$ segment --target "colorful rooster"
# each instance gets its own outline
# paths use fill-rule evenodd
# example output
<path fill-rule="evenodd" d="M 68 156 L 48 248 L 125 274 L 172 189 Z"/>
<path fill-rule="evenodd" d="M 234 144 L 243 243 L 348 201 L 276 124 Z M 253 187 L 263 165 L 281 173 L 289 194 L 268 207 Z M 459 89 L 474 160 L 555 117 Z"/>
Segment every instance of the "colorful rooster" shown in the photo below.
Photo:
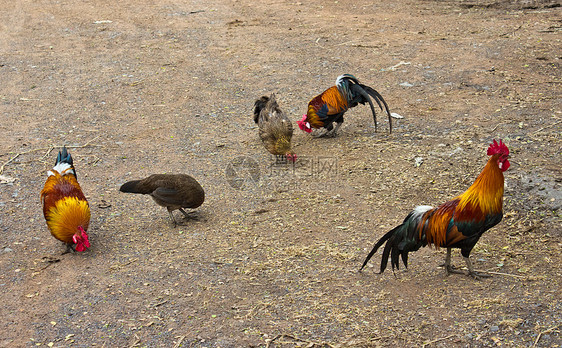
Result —
<path fill-rule="evenodd" d="M 343 74 L 337 78 L 336 85 L 329 88 L 319 95 L 315 97 L 309 102 L 307 114 L 297 123 L 302 130 L 308 133 L 312 132 L 312 128 L 318 129 L 321 128 L 325 131 L 318 136 L 328 135 L 335 136 L 339 128 L 344 121 L 343 116 L 347 110 L 361 104 L 369 103 L 373 115 L 376 132 L 377 124 L 375 109 L 370 97 L 372 97 L 383 111 L 383 105 L 388 116 L 389 122 L 390 132 L 392 132 L 391 114 L 387 104 L 381 95 L 371 87 L 361 84 L 357 78 L 349 74 Z M 333 123 L 337 123 L 335 129 Z"/>
<path fill-rule="evenodd" d="M 447 273 L 463 273 L 451 267 L 451 248 L 459 248 L 467 266 L 469 274 L 476 279 L 487 276 L 475 272 L 469 257 L 471 251 L 483 233 L 500 222 L 503 216 L 502 209 L 504 186 L 504 179 L 503 172 L 509 168 L 509 150 L 505 144 L 494 140 L 487 150 L 487 155 L 491 156 L 483 170 L 466 192 L 436 208 L 428 206 L 418 206 L 404 219 L 403 223 L 385 234 L 374 246 L 362 265 L 362 270 L 378 249 L 386 242 L 382 256 L 380 268 L 380 273 L 384 272 L 390 255 L 392 268 L 399 268 L 399 256 L 407 268 L 408 252 L 417 251 L 420 247 L 433 244 L 437 249 L 441 247 L 448 248 L 444 266 Z"/>
<path fill-rule="evenodd" d="M 90 209 L 87 200 L 78 183 L 72 157 L 67 151 L 66 147 L 62 148 L 57 157 L 55 165 L 48 173 L 48 178 L 41 192 L 41 198 L 44 216 L 48 227 L 53 237 L 67 244 L 67 249 L 65 253 L 71 250 L 79 251 L 83 251 L 90 247 L 89 239 L 87 234 L 90 218 Z"/>

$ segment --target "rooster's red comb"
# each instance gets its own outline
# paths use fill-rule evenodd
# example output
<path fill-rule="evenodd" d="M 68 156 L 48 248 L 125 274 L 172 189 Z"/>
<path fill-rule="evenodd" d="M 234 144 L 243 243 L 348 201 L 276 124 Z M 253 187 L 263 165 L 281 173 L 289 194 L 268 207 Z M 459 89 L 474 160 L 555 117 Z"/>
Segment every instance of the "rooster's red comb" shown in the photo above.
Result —
<path fill-rule="evenodd" d="M 487 151 L 487 155 L 491 156 L 495 154 L 501 154 L 506 156 L 509 155 L 509 150 L 505 144 L 504 144 L 500 138 L 499 143 L 494 139 L 492 144 L 490 144 L 488 149 Z"/>

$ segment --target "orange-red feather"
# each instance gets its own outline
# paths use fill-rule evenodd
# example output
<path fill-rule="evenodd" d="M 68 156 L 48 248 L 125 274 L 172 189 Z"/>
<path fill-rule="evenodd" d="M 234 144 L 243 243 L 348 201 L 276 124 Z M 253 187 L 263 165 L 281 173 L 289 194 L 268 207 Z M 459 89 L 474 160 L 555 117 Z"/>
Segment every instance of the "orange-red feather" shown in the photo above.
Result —
<path fill-rule="evenodd" d="M 456 226 L 451 226 L 452 220 L 457 225 L 460 223 L 471 224 L 482 224 L 488 215 L 500 214 L 502 210 L 504 186 L 504 178 L 502 173 L 497 164 L 498 155 L 493 155 L 489 160 L 480 174 L 473 184 L 462 194 L 455 198 L 424 214 L 422 221 L 419 226 L 419 238 L 421 240 L 424 233 L 428 244 L 433 244 L 437 249 L 440 247 L 448 247 L 468 237 L 467 233 L 463 234 Z"/>
<path fill-rule="evenodd" d="M 324 123 L 322 119 L 327 116 L 334 115 L 344 112 L 348 109 L 348 103 L 345 97 L 341 95 L 341 94 L 336 86 L 332 86 L 319 95 L 313 98 L 308 105 L 307 120 L 313 128 L 319 128 L 324 127 Z"/>

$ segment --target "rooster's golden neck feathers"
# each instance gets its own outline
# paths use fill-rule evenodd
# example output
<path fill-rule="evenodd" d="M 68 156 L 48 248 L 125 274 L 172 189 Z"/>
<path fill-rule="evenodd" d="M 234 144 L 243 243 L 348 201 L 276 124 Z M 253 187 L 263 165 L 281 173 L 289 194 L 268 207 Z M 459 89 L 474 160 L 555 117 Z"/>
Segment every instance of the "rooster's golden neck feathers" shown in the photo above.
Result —
<path fill-rule="evenodd" d="M 491 156 L 486 165 L 475 181 L 463 194 L 458 197 L 460 199 L 459 204 L 457 209 L 464 209 L 467 205 L 478 206 L 483 213 L 488 213 L 501 212 L 502 208 L 504 188 L 504 177 L 502 172 L 498 165 L 498 159 L 500 155 L 496 153 L 496 155 Z"/>

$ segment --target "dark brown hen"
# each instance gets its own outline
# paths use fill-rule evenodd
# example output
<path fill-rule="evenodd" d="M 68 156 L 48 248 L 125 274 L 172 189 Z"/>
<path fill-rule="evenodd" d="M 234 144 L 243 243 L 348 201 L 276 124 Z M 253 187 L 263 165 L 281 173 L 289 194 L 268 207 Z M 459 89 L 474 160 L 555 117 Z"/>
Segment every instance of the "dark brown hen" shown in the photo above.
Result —
<path fill-rule="evenodd" d="M 155 174 L 141 180 L 128 181 L 119 188 L 121 192 L 131 193 L 148 194 L 152 197 L 157 204 L 167 208 L 171 219 L 175 226 L 177 224 L 172 213 L 173 210 L 178 210 L 188 217 L 190 217 L 183 208 L 189 208 L 193 209 L 201 206 L 205 198 L 205 194 L 203 189 L 199 183 L 191 176 L 184 174 Z"/>

